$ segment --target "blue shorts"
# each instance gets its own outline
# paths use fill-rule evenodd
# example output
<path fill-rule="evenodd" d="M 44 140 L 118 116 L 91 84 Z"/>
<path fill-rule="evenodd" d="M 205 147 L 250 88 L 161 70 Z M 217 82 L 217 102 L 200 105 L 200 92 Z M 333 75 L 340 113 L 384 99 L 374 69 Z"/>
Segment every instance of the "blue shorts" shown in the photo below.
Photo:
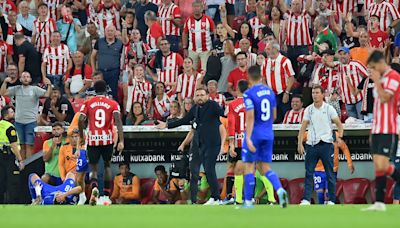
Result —
<path fill-rule="evenodd" d="M 25 124 L 16 122 L 14 123 L 15 127 L 18 134 L 19 140 L 21 145 L 34 145 L 35 140 L 35 136 L 34 129 L 37 125 L 37 121 Z"/>
<path fill-rule="evenodd" d="M 254 140 L 253 138 L 253 143 L 256 149 L 254 153 L 249 150 L 247 146 L 246 140 L 243 141 L 242 152 L 242 161 L 246 163 L 261 162 L 270 163 L 272 162 L 273 146 L 274 141 L 272 140 L 262 139 L 258 139 Z"/>
<path fill-rule="evenodd" d="M 43 205 L 53 205 L 55 202 L 55 198 L 57 193 L 63 193 L 67 192 L 76 186 L 75 181 L 72 179 L 67 179 L 60 185 L 56 186 L 50 185 L 42 181 L 42 180 L 39 179 L 35 181 L 35 183 L 39 183 L 42 187 L 41 193 L 43 201 L 42 202 Z M 32 199 L 36 199 L 36 194 L 34 190 L 34 186 L 31 182 L 31 176 L 33 175 L 32 173 L 29 177 L 29 189 L 34 191 L 30 191 L 31 193 Z M 76 202 L 76 196 L 72 195 L 66 198 L 66 204 L 72 204 Z"/>
<path fill-rule="evenodd" d="M 314 189 L 315 191 L 328 189 L 328 182 L 326 177 L 326 173 L 323 171 L 317 171 L 315 172 L 314 173 Z M 334 172 L 335 178 L 336 180 L 337 178 L 337 172 Z"/>
<path fill-rule="evenodd" d="M 88 163 L 87 154 L 86 150 L 82 149 L 80 151 L 80 155 L 77 160 L 76 171 L 76 172 L 80 173 L 87 172 L 89 171 L 89 167 Z"/>

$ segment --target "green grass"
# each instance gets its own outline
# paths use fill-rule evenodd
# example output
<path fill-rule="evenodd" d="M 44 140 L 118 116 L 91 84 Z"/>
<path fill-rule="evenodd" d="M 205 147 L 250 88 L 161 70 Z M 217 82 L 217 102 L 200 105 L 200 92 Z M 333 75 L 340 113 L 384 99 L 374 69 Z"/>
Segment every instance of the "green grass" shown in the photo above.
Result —
<path fill-rule="evenodd" d="M 0 207 L 0 228 L 15 228 L 19 227 L 36 228 L 48 227 L 55 228 L 64 228 L 101 227 L 116 228 L 141 227 L 162 228 L 171 227 L 178 228 L 183 227 L 188 228 L 237 227 L 248 228 L 255 227 L 259 228 L 288 227 L 294 228 L 303 227 L 318 227 L 325 228 L 330 227 L 341 228 L 350 227 L 355 228 L 362 227 L 385 228 L 400 227 L 400 206 L 389 205 L 386 212 L 360 212 L 364 205 L 311 206 L 307 207 L 291 206 L 286 209 L 282 209 L 277 206 L 257 206 L 253 209 L 235 209 L 235 206 L 216 206 L 212 207 L 202 206 L 174 206 L 170 205 L 150 206 L 139 205 L 135 206 L 119 206 L 113 205 L 108 207 L 72 206 L 21 206 L 8 205 Z"/>

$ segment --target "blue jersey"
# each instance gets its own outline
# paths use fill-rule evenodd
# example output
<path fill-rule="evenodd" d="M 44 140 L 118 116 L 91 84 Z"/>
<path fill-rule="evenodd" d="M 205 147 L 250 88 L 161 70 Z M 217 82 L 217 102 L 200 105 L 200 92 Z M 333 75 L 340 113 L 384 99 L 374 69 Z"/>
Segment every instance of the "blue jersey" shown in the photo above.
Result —
<path fill-rule="evenodd" d="M 254 110 L 254 125 L 253 132 L 251 137 L 255 139 L 266 139 L 271 140 L 274 138 L 273 125 L 274 120 L 273 113 L 274 108 L 276 108 L 276 100 L 275 95 L 271 88 L 265 85 L 261 84 L 257 84 L 248 89 L 243 95 L 246 111 Z"/>
<path fill-rule="evenodd" d="M 76 171 L 76 172 L 80 173 L 84 172 L 88 172 L 89 171 L 88 162 L 87 153 L 85 149 L 80 149 L 80 154 L 77 160 Z"/>

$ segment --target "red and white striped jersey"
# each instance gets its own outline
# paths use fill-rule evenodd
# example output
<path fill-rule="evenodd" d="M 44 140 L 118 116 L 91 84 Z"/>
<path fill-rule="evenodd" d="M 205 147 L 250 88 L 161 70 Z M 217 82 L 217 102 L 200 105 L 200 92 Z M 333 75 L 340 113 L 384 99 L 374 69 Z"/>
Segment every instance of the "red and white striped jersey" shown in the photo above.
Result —
<path fill-rule="evenodd" d="M 141 103 L 143 108 L 147 107 L 147 103 L 149 100 L 152 94 L 152 87 L 151 83 L 143 79 L 142 81 L 136 80 L 138 79 L 133 79 L 131 83 L 128 84 L 128 95 L 126 107 L 126 111 L 130 113 L 132 106 L 133 103 L 137 102 Z"/>
<path fill-rule="evenodd" d="M 302 110 L 297 111 L 291 110 L 287 111 L 284 117 L 283 124 L 301 124 L 303 120 L 304 112 L 304 108 L 300 109 Z"/>
<path fill-rule="evenodd" d="M 43 54 L 43 62 L 45 62 L 47 66 L 46 69 L 47 67 L 46 73 L 52 75 L 63 75 L 67 72 L 68 66 L 68 61 L 70 58 L 70 52 L 68 46 L 64 44 L 61 44 L 56 47 L 52 47 L 51 45 L 47 46 Z"/>
<path fill-rule="evenodd" d="M 225 96 L 222 94 L 218 93 L 212 94 L 210 92 L 209 97 L 209 99 L 214 101 L 218 103 L 222 109 L 223 108 L 225 107 Z"/>
<path fill-rule="evenodd" d="M 166 93 L 164 93 L 163 98 L 160 100 L 159 101 L 157 97 L 153 99 L 153 119 L 156 120 L 160 120 L 160 121 L 164 120 L 168 117 L 170 109 L 170 103 L 171 103 L 170 99 Z"/>
<path fill-rule="evenodd" d="M 156 70 L 158 78 L 157 80 L 162 82 L 166 84 L 169 83 L 173 83 L 177 82 L 177 78 L 179 73 L 179 71 L 183 64 L 183 59 L 180 54 L 172 52 L 167 56 L 163 56 L 162 59 L 163 66 L 161 70 L 161 68 L 156 68 Z M 154 58 L 150 61 L 149 66 L 153 68 L 155 67 L 155 57 L 152 57 Z M 168 86 L 167 87 L 167 91 L 168 90 L 172 89 Z"/>
<path fill-rule="evenodd" d="M 339 88 L 341 92 L 341 97 L 342 101 L 346 104 L 355 104 L 362 100 L 363 95 L 362 91 L 355 96 L 352 94 L 347 82 L 346 77 L 349 77 L 353 87 L 357 87 L 362 80 L 362 77 L 364 77 L 368 75 L 367 69 L 366 68 L 363 64 L 358 61 L 354 60 L 350 60 L 350 62 L 349 63 L 345 65 L 341 64 L 339 66 Z"/>
<path fill-rule="evenodd" d="M 331 94 L 338 89 L 339 84 L 338 82 L 339 80 L 338 69 L 329 67 L 322 63 L 321 63 L 317 65 L 313 74 L 314 75 L 313 84 L 316 85 L 320 85 L 327 91 Z"/>
<path fill-rule="evenodd" d="M 99 23 L 100 36 L 103 37 L 105 33 L 105 28 L 109 25 L 114 25 L 118 31 L 121 29 L 120 24 L 120 14 L 118 9 L 116 5 L 114 4 L 109 8 L 107 9 L 102 2 L 98 6 L 98 12 L 97 16 Z"/>
<path fill-rule="evenodd" d="M 117 102 L 104 96 L 97 96 L 85 101 L 80 110 L 81 114 L 86 116 L 88 121 L 87 142 L 88 146 L 102 146 L 109 145 L 113 144 L 114 134 L 113 130 L 115 121 L 113 115 L 115 112 L 120 113 L 120 109 Z"/>
<path fill-rule="evenodd" d="M 369 12 L 369 9 L 371 5 L 376 1 L 373 0 L 362 0 L 364 4 L 364 8 L 365 12 Z M 394 5 L 396 9 L 398 9 L 400 13 L 399 0 L 388 0 L 386 1 Z"/>
<path fill-rule="evenodd" d="M 311 45 L 311 40 L 309 31 L 310 19 L 309 15 L 308 15 L 306 10 L 304 10 L 302 14 L 298 15 L 293 14 L 295 13 L 290 12 L 288 16 L 287 23 L 287 29 L 286 34 L 287 36 L 286 41 L 286 45 L 289 46 L 300 46 Z"/>
<path fill-rule="evenodd" d="M 285 36 L 285 25 L 286 21 L 285 20 L 281 20 L 279 25 L 274 24 L 271 20 L 268 26 L 272 29 L 270 30 L 275 31 L 275 26 L 279 26 L 279 33 L 277 37 L 276 38 L 278 39 L 278 43 L 281 45 L 283 45 L 286 37 Z"/>
<path fill-rule="evenodd" d="M 289 78 L 295 75 L 292 65 L 289 59 L 283 55 L 279 54 L 279 56 L 275 59 L 267 58 L 264 65 L 261 67 L 262 76 L 265 80 L 267 85 L 278 95 L 286 91 L 287 85 Z"/>
<path fill-rule="evenodd" d="M 130 42 L 123 46 L 123 55 L 121 55 L 121 69 L 126 70 L 128 69 L 129 63 L 129 58 L 133 58 L 136 59 L 137 64 L 141 64 L 146 65 L 147 61 L 147 56 L 146 54 L 149 49 L 150 49 L 148 45 L 146 43 L 140 42 L 136 44 L 131 42 Z M 142 49 L 142 53 L 140 57 L 138 54 L 136 45 L 139 45 Z"/>
<path fill-rule="evenodd" d="M 55 20 L 53 18 L 49 18 L 44 21 L 40 21 L 39 19 L 36 19 L 33 24 L 32 34 L 36 36 L 35 45 L 38 52 L 43 54 L 46 47 L 50 44 L 50 40 L 51 34 L 55 31 L 57 31 L 56 24 Z"/>
<path fill-rule="evenodd" d="M 257 16 L 252 18 L 251 18 L 248 22 L 253 30 L 254 39 L 257 39 L 259 35 L 259 33 L 261 33 L 262 28 L 266 27 L 265 26 L 260 20 Z"/>
<path fill-rule="evenodd" d="M 228 104 L 228 133 L 230 138 L 234 136 L 235 148 L 241 148 L 243 143 L 244 136 L 245 130 L 245 116 L 246 112 L 243 97 L 239 97 L 234 100 Z"/>
<path fill-rule="evenodd" d="M 384 103 L 381 101 L 377 93 L 376 89 L 374 89 L 374 103 L 373 122 L 371 132 L 373 134 L 398 134 L 397 125 L 398 107 L 400 92 L 400 74 L 394 70 L 390 69 L 381 77 L 380 82 L 384 90 L 392 95 L 388 101 Z"/>
<path fill-rule="evenodd" d="M 2 73 L 6 71 L 7 65 L 7 55 L 9 54 L 8 47 L 7 43 L 5 41 L 1 40 L 0 41 L 0 73 Z"/>
<path fill-rule="evenodd" d="M 208 15 L 204 15 L 197 21 L 192 15 L 187 19 L 184 25 L 184 32 L 187 33 L 189 37 L 188 42 L 188 49 L 195 52 L 199 52 L 210 51 L 212 48 L 212 42 L 211 33 L 214 33 L 215 25 L 212 19 Z"/>
<path fill-rule="evenodd" d="M 93 22 L 97 27 L 98 28 L 99 23 L 96 10 L 93 5 L 93 0 L 87 0 L 86 3 L 87 1 L 86 15 L 87 13 L 88 23 L 90 22 Z"/>
<path fill-rule="evenodd" d="M 9 0 L 5 0 L 5 1 L 2 2 L 4 3 L 0 3 L 0 6 L 2 9 L 3 14 L 8 15 L 8 12 L 13 11 L 17 13 L 18 13 L 18 10 L 16 6 L 13 1 Z"/>
<path fill-rule="evenodd" d="M 193 75 L 188 75 L 185 73 L 183 73 L 178 76 L 177 90 L 176 91 L 177 93 L 181 93 L 181 95 L 180 95 L 182 99 L 189 97 L 193 98 L 196 90 L 197 82 L 202 77 L 200 73 L 196 73 Z"/>
<path fill-rule="evenodd" d="M 59 0 L 43 0 L 43 4 L 44 2 L 48 7 L 49 11 L 49 15 L 51 19 L 57 20 L 57 8 L 61 5 L 61 1 Z"/>
<path fill-rule="evenodd" d="M 235 0 L 226 0 L 227 5 L 228 4 L 230 4 L 234 5 L 235 4 Z"/>
<path fill-rule="evenodd" d="M 147 44 L 149 45 L 150 49 L 158 49 L 158 41 L 160 37 L 164 37 L 164 34 L 161 25 L 160 26 L 159 22 L 155 22 L 148 28 L 147 33 Z"/>
<path fill-rule="evenodd" d="M 160 6 L 162 4 L 162 0 L 152 0 L 148 1 L 158 6 Z"/>
<path fill-rule="evenodd" d="M 9 24 L 7 31 L 7 39 L 6 41 L 8 45 L 9 52 L 12 54 L 13 54 L 14 35 L 16 33 L 23 33 L 23 29 L 21 25 L 17 22 L 16 21 L 16 26 L 15 31 Z"/>
<path fill-rule="evenodd" d="M 162 5 L 161 6 L 158 11 L 158 16 L 163 32 L 166 36 L 172 35 L 176 36 L 180 36 L 180 31 L 179 27 L 175 25 L 172 21 L 168 20 L 171 16 L 175 19 L 181 18 L 180 8 L 176 5 L 172 3 L 168 6 Z"/>
<path fill-rule="evenodd" d="M 347 14 L 348 12 L 353 13 L 357 11 L 357 0 L 342 0 L 342 2 L 340 2 L 337 0 L 332 0 L 330 3 L 328 8 L 333 11 L 335 11 L 337 16 L 340 16 L 341 13 Z"/>
<path fill-rule="evenodd" d="M 392 4 L 388 2 L 384 1 L 383 2 L 378 4 L 373 2 L 369 8 L 369 16 L 373 16 L 373 15 L 377 16 L 380 20 L 379 25 L 379 29 L 383 31 L 386 31 L 389 25 L 394 21 L 400 18 L 400 15 L 398 9 Z"/>

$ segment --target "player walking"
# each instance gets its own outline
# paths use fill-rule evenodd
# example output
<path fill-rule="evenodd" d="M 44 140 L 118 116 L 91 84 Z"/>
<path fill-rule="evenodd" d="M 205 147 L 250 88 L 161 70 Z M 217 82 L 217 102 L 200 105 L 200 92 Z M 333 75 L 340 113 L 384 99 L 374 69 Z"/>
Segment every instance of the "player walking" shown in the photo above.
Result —
<path fill-rule="evenodd" d="M 94 86 L 96 94 L 96 97 L 85 101 L 81 108 L 81 114 L 79 118 L 79 128 L 80 138 L 84 137 L 83 129 L 84 131 L 86 120 L 88 124 L 87 140 L 87 154 L 89 161 L 89 166 L 91 171 L 90 175 L 92 191 L 92 196 L 98 195 L 97 182 L 97 165 L 101 155 L 103 157 L 105 173 L 104 178 L 104 203 L 111 204 L 109 197 L 111 194 L 111 183 L 112 179 L 111 172 L 111 160 L 113 152 L 114 140 L 114 132 L 113 130 L 114 122 L 117 126 L 119 142 L 116 149 L 121 153 L 124 148 L 124 143 L 122 123 L 119 106 L 117 102 L 106 97 L 107 93 L 107 85 L 105 81 L 101 80 L 95 83 Z M 96 204 L 96 197 L 91 197 L 90 204 Z"/>
<path fill-rule="evenodd" d="M 271 170 L 270 163 L 272 162 L 273 144 L 274 139 L 273 124 L 277 114 L 275 94 L 270 88 L 262 84 L 260 68 L 256 66 L 252 66 L 248 70 L 249 83 L 251 88 L 246 91 L 243 96 L 244 97 L 246 112 L 246 129 L 245 138 L 242 149 L 242 159 L 245 164 L 245 174 L 244 179 L 245 185 L 244 187 L 245 201 L 242 208 L 252 208 L 253 204 L 252 201 L 254 194 L 255 177 L 254 179 L 255 162 L 257 162 L 257 168 L 259 172 L 265 175 L 272 184 L 278 195 L 280 206 L 284 208 L 288 205 L 288 197 L 286 192 L 282 187 L 279 178 L 275 172 Z"/>
<path fill-rule="evenodd" d="M 398 142 L 398 133 L 397 124 L 398 108 L 400 89 L 400 74 L 394 70 L 385 62 L 385 58 L 383 53 L 379 51 L 374 51 L 368 59 L 368 65 L 371 71 L 370 77 L 374 82 L 374 94 L 375 98 L 372 129 L 371 130 L 371 135 L 370 150 L 373 155 L 373 160 L 375 169 L 376 183 L 376 203 L 363 210 L 370 211 L 385 211 L 386 207 L 384 203 L 387 176 L 391 176 L 398 184 L 400 181 L 400 172 L 394 166 L 390 164 L 389 159 L 397 152 Z"/>

